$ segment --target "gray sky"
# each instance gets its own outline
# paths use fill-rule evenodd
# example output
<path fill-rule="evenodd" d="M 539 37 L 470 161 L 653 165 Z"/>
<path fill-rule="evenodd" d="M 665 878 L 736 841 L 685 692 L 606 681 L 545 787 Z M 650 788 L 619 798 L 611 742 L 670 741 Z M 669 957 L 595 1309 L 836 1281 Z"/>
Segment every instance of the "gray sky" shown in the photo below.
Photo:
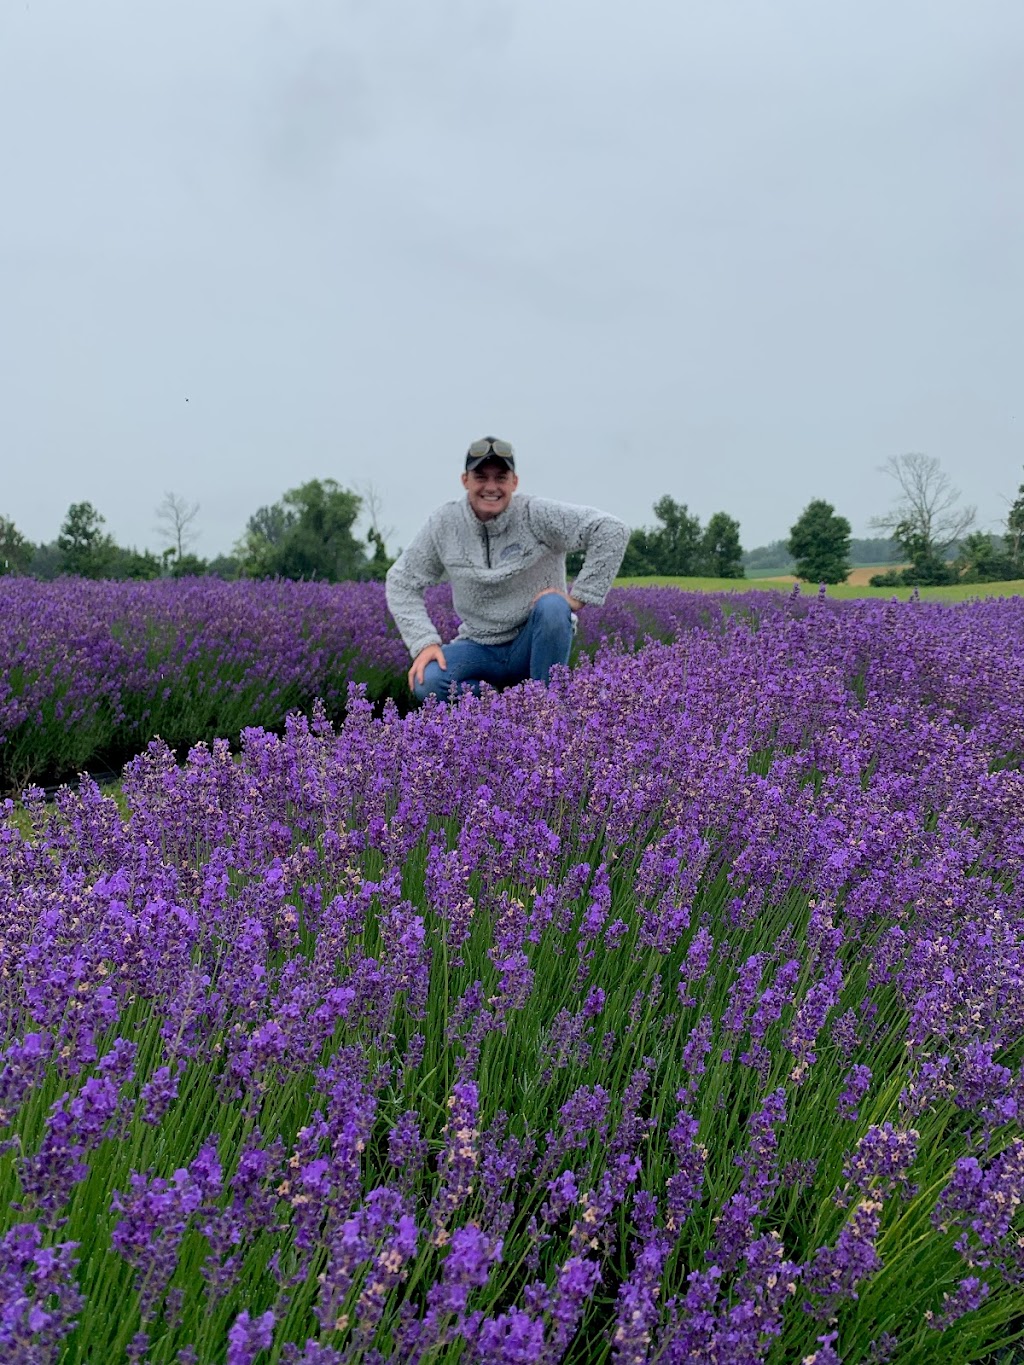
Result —
<path fill-rule="evenodd" d="M 649 525 L 653 500 L 668 491 L 705 519 L 718 509 L 738 517 L 746 547 L 784 535 L 810 497 L 827 497 L 861 535 L 894 492 L 878 467 L 889 455 L 916 449 L 937 457 L 993 528 L 1024 474 L 1024 174 L 1024 5 L 1018 0 L 346 0 L 0 0 L 0 510 L 33 539 L 53 539 L 70 502 L 92 500 L 119 541 L 158 548 L 154 509 L 165 489 L 201 502 L 199 551 L 228 550 L 254 510 L 309 477 L 377 487 L 394 544 L 406 544 L 430 507 L 457 493 L 462 454 L 470 439 L 491 431 L 517 444 L 522 490 L 598 506 Z"/>

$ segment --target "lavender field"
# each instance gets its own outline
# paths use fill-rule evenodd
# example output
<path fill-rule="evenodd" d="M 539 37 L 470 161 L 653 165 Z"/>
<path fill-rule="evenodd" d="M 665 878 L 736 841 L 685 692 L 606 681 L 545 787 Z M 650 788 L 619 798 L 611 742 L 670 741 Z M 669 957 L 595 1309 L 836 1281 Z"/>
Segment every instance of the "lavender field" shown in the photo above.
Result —
<path fill-rule="evenodd" d="M 318 708 L 275 732 L 245 725 L 246 698 L 279 687 L 268 727 L 321 691 L 339 715 L 350 678 L 383 695 L 406 663 L 377 615 L 348 616 L 314 586 L 275 631 L 257 590 L 234 599 L 175 596 L 158 584 L 144 609 L 126 594 L 117 617 L 78 584 L 60 621 L 23 599 L 21 672 L 0 704 L 5 739 L 28 759 L 32 725 L 71 747 L 87 727 L 145 727 L 237 670 L 239 748 L 218 740 L 175 756 L 169 727 L 128 766 L 116 800 L 92 784 L 6 803 L 0 838 L 0 1209 L 0 1360 L 333 1365 L 349 1362 L 867 1363 L 1011 1361 L 1024 1319 L 1024 599 L 944 605 L 627 593 L 588 613 L 578 665 L 553 681 L 407 714 L 354 691 L 337 726 Z"/>
<path fill-rule="evenodd" d="M 406 706 L 408 657 L 385 604 L 383 585 L 375 583 L 221 582 L 215 579 L 122 582 L 64 579 L 48 584 L 25 578 L 0 577 L 0 791 L 19 790 L 32 781 L 56 783 L 86 768 L 116 770 L 157 734 L 174 748 L 216 738 L 236 740 L 246 726 L 280 727 L 289 711 L 310 711 L 315 700 L 321 700 L 333 720 L 341 717 L 349 683 L 363 683 L 371 700 L 391 698 Z M 667 640 L 686 626 L 722 616 L 715 598 L 662 589 L 614 591 L 605 607 L 589 610 L 582 618 L 580 645 L 590 651 L 606 635 L 633 646 L 650 634 Z M 445 639 L 453 637 L 458 624 L 447 585 L 427 593 L 428 606 Z"/>

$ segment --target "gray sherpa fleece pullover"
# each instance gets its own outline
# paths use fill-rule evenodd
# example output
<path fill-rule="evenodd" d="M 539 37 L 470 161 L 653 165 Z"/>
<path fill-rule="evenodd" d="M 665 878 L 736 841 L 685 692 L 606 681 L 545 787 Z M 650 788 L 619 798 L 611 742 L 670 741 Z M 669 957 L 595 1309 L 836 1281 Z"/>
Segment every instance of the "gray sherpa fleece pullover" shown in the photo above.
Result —
<path fill-rule="evenodd" d="M 428 645 L 442 643 L 424 605 L 423 590 L 447 577 L 451 581 L 454 608 L 462 623 L 457 637 L 494 645 L 512 641 L 526 622 L 534 595 L 546 588 L 566 589 L 565 553 L 584 549 L 585 561 L 572 592 L 581 603 L 602 604 L 623 559 L 630 529 L 617 518 L 596 509 L 515 493 L 506 509 L 490 521 L 479 520 L 464 497 L 440 506 L 391 568 L 386 577 L 386 600 L 405 644 L 414 658 Z"/>

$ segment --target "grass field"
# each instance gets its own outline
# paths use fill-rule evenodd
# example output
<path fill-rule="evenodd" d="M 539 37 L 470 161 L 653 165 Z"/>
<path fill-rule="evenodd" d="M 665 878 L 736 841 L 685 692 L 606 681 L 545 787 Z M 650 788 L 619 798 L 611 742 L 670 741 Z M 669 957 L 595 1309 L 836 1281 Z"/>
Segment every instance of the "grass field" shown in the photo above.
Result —
<path fill-rule="evenodd" d="M 618 578 L 614 584 L 619 587 L 670 586 L 697 592 L 741 592 L 749 590 L 790 591 L 796 581 L 791 577 L 728 579 L 697 577 Z M 980 584 L 969 584 L 920 588 L 921 599 L 939 601 L 962 601 L 991 596 L 1024 596 L 1024 579 Z M 871 587 L 867 585 L 848 583 L 828 586 L 827 595 L 832 598 L 847 600 L 877 598 L 888 599 L 893 597 L 908 600 L 915 590 L 908 587 Z M 813 594 L 818 591 L 817 585 L 800 583 L 801 592 Z"/>

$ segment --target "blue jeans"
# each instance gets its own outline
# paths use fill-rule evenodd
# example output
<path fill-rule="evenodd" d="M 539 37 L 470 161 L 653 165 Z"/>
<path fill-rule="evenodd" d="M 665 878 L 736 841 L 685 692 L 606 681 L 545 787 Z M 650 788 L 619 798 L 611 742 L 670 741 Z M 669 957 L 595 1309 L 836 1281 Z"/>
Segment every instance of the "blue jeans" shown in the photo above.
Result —
<path fill-rule="evenodd" d="M 420 703 L 432 693 L 447 702 L 453 682 L 458 694 L 467 687 L 479 696 L 481 681 L 498 688 L 532 678 L 547 682 L 553 664 L 568 664 L 575 623 L 568 603 L 562 596 L 552 593 L 540 597 L 531 610 L 526 622 L 514 639 L 504 644 L 490 645 L 467 639 L 457 639 L 442 647 L 447 667 L 443 670 L 433 660 L 425 667 L 423 683 L 414 687 L 414 694 Z"/>

